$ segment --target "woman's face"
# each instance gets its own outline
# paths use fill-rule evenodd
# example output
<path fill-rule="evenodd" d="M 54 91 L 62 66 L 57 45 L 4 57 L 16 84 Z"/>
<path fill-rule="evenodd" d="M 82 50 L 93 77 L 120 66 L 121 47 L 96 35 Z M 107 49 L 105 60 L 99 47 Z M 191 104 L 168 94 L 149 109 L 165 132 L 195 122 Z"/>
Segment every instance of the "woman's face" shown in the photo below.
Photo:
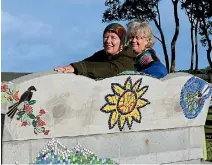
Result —
<path fill-rule="evenodd" d="M 117 34 L 116 34 L 113 32 L 109 31 L 105 33 L 103 37 L 103 43 L 105 51 L 111 54 L 115 54 L 119 52 L 120 48 L 121 41 Z"/>
<path fill-rule="evenodd" d="M 146 47 L 148 43 L 148 40 L 147 42 L 146 38 L 138 36 L 131 35 L 130 38 L 130 45 L 131 45 L 133 50 L 134 50 L 136 54 L 139 54 L 146 50 L 147 47 Z"/>

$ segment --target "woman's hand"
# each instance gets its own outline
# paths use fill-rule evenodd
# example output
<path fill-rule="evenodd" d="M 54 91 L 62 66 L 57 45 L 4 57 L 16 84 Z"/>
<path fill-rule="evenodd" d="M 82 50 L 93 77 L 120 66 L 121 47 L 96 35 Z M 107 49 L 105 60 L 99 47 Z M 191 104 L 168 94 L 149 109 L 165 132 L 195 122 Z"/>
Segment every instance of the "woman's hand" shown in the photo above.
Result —
<path fill-rule="evenodd" d="M 54 70 L 58 72 L 67 73 L 73 73 L 74 72 L 74 68 L 70 65 L 62 67 L 56 67 Z"/>
<path fill-rule="evenodd" d="M 54 71 L 60 72 L 64 72 L 65 71 L 65 67 L 59 67 L 61 66 L 54 68 Z"/>

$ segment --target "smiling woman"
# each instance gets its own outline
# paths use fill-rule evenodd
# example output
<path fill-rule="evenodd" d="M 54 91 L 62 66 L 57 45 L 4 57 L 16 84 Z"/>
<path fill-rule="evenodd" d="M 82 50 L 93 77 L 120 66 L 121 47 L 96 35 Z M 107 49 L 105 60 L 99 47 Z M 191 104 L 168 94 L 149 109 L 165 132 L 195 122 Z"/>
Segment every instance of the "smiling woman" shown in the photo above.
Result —
<path fill-rule="evenodd" d="M 147 22 L 141 22 L 133 21 L 128 24 L 128 38 L 131 49 L 132 48 L 136 55 L 135 66 L 135 71 L 142 72 L 150 75 L 156 78 L 161 78 L 165 77 L 168 73 L 167 69 L 166 68 L 160 61 L 152 47 L 153 47 L 154 43 L 154 39 L 152 30 L 150 26 Z"/>
<path fill-rule="evenodd" d="M 134 54 L 132 51 L 125 47 L 126 30 L 123 26 L 117 23 L 112 23 L 106 27 L 103 33 L 103 45 L 104 49 L 99 51 L 95 53 L 91 56 L 83 60 L 78 62 L 72 63 L 69 65 L 62 67 L 57 67 L 53 70 L 60 72 L 65 73 L 74 73 L 78 75 L 83 75 L 94 79 L 99 78 L 105 78 L 114 76 L 126 70 L 133 70 L 134 64 Z"/>
<path fill-rule="evenodd" d="M 115 32 L 109 31 L 104 34 L 104 38 L 103 42 L 105 51 L 113 55 L 120 51 L 120 41 L 121 41 L 117 34 L 113 33 Z"/>

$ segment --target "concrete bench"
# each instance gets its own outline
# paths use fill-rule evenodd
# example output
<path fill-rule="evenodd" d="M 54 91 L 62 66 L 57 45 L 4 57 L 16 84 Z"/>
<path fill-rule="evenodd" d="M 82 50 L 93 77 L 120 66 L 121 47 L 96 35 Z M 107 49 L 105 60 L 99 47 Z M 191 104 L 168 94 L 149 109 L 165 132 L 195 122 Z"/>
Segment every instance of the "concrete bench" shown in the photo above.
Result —
<path fill-rule="evenodd" d="M 2 89 L 2 113 L 6 113 L 11 105 L 19 101 L 22 94 L 32 85 L 36 88 L 30 101 L 22 102 L 18 107 L 18 111 L 12 120 L 6 115 L 3 133 L 2 164 L 13 164 L 16 160 L 20 163 L 26 164 L 32 161 L 47 142 L 53 138 L 56 138 L 68 148 L 72 148 L 78 143 L 94 152 L 98 156 L 111 158 L 119 163 L 168 163 L 179 162 L 203 158 L 204 138 L 204 127 L 209 107 L 212 90 L 211 85 L 201 79 L 185 73 L 170 74 L 161 80 L 143 75 L 122 75 L 96 81 L 83 76 L 78 76 L 74 74 L 64 74 L 49 71 L 49 72 L 34 73 L 14 80 L 9 84 L 3 84 Z"/>

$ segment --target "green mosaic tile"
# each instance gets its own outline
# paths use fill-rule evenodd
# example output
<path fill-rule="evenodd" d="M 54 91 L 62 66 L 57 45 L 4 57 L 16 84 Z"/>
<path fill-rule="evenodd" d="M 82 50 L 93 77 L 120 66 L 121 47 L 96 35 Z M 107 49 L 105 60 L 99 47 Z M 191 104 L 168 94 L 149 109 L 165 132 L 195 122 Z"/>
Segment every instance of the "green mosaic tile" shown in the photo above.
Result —
<path fill-rule="evenodd" d="M 54 139 L 50 140 L 47 145 L 40 151 L 35 159 L 30 163 L 28 164 L 36 165 L 40 165 L 40 164 L 44 165 L 57 164 L 62 164 L 66 165 L 71 164 L 119 164 L 109 158 L 100 158 L 87 149 L 78 144 L 74 149 L 70 150 L 69 150 L 63 145 L 58 141 Z"/>

